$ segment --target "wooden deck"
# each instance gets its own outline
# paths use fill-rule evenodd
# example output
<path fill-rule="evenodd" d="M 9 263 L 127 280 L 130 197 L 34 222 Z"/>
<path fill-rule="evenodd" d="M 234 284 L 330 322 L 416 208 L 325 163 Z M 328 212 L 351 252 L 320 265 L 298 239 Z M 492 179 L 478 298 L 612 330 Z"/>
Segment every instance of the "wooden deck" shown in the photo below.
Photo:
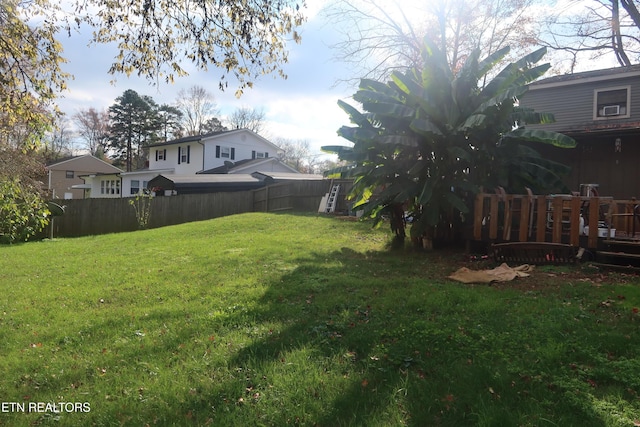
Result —
<path fill-rule="evenodd" d="M 603 255 L 624 255 L 629 259 L 635 259 L 640 263 L 640 256 L 626 256 L 630 254 L 640 254 L 640 200 L 615 200 L 611 197 L 592 197 L 569 195 L 537 195 L 531 194 L 521 195 L 498 193 L 494 194 L 484 193 L 478 194 L 475 201 L 474 212 L 473 240 L 494 244 L 517 242 L 549 243 L 587 249 L 596 253 L 600 251 Z"/>

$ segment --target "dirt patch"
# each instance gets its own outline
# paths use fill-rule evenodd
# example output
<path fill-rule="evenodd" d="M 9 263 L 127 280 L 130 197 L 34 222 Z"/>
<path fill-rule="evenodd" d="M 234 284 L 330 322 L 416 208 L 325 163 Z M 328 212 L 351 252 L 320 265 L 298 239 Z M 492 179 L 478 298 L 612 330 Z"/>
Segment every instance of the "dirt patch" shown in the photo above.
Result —
<path fill-rule="evenodd" d="M 508 282 L 496 282 L 489 284 L 476 284 L 472 286 L 490 286 L 496 289 L 520 290 L 524 292 L 556 293 L 561 288 L 568 284 L 577 285 L 595 286 L 599 287 L 617 284 L 623 284 L 640 281 L 640 275 L 636 272 L 622 272 L 602 267 L 589 262 L 561 265 L 536 265 L 527 277 L 520 277 Z M 458 256 L 450 257 L 448 261 L 444 257 L 443 261 L 449 264 L 448 268 L 451 274 L 462 267 L 472 270 L 479 270 L 492 269 L 498 266 L 492 259 L 480 256 L 458 254 Z"/>

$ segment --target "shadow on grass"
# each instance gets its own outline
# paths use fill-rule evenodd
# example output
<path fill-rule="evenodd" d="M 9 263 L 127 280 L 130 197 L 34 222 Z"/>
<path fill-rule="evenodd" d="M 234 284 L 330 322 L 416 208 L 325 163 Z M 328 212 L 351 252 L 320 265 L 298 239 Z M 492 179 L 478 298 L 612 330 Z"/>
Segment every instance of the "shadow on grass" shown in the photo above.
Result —
<path fill-rule="evenodd" d="M 216 316 L 192 320 L 187 306 L 155 305 L 149 314 L 105 319 L 96 316 L 73 337 L 56 337 L 59 351 L 78 352 L 77 363 L 39 387 L 61 390 L 67 399 L 82 399 L 87 387 L 77 383 L 77 377 L 85 377 L 95 399 L 94 422 L 100 425 L 138 425 L 140 420 L 152 425 L 260 425 L 363 426 L 386 425 L 434 426 L 441 425 L 543 425 L 545 419 L 553 424 L 586 426 L 607 424 L 592 408 L 588 394 L 570 394 L 569 387 L 552 387 L 545 377 L 538 381 L 533 373 L 546 368 L 531 366 L 531 372 L 513 372 L 510 359 L 516 358 L 519 344 L 524 350 L 528 337 L 511 336 L 507 320 L 482 312 L 467 287 L 445 281 L 450 264 L 437 259 L 451 254 L 361 253 L 345 249 L 334 253 L 316 253 L 297 260 L 297 268 L 275 277 L 253 307 L 245 310 L 220 310 Z M 83 354 L 83 339 L 108 344 L 102 355 Z M 171 386 L 172 374 L 187 377 L 193 384 L 177 395 Z M 219 342 L 209 335 L 231 336 L 235 327 L 247 343 Z M 496 347 L 503 342 L 490 335 L 502 333 L 514 343 L 511 352 Z M 48 376 L 43 374 L 15 387 L 28 390 Z M 61 425 L 82 425 L 81 415 L 67 416 Z M 42 363 L 37 358 L 25 366 L 26 371 L 36 370 Z M 570 397 L 575 400 L 559 411 L 556 407 Z M 118 404 L 101 407 L 97 402 L 103 399 Z M 119 368 L 127 368 L 128 378 L 119 378 Z M 104 396 L 103 390 L 117 391 L 118 395 Z M 147 379 L 152 379 L 153 395 L 147 388 Z M 513 329 L 514 334 L 526 335 L 522 329 Z M 275 325 L 273 330 L 264 330 L 265 325 Z M 208 349 L 222 350 L 207 355 Z"/>
<path fill-rule="evenodd" d="M 332 254 L 316 254 L 310 258 L 299 260 L 299 267 L 271 283 L 255 313 L 256 321 L 275 321 L 285 325 L 276 335 L 255 340 L 235 353 L 228 363 L 230 367 L 250 367 L 258 376 L 260 372 L 276 372 L 291 376 L 288 380 L 271 382 L 268 387 L 296 387 L 297 402 L 282 403 L 282 413 L 269 414 L 267 425 L 359 426 L 386 425 L 508 425 L 539 424 L 562 396 L 547 389 L 548 384 L 530 384 L 527 379 L 517 383 L 505 360 L 487 364 L 474 364 L 476 344 L 482 337 L 466 333 L 462 325 L 442 325 L 437 322 L 444 310 L 463 309 L 467 301 L 439 303 L 436 293 L 460 286 L 443 280 L 450 271 L 440 271 L 442 263 L 429 263 L 430 256 L 398 253 L 361 254 L 348 249 Z M 604 425 L 586 398 L 580 405 L 567 407 L 575 413 L 557 413 L 550 416 L 563 425 Z M 289 370 L 282 368 L 296 352 L 302 352 L 307 359 L 300 360 Z M 539 402 L 527 398 L 529 392 L 549 395 L 549 402 Z M 401 264 L 405 270 L 401 277 L 394 277 L 395 263 Z M 407 256 L 415 256 L 416 263 L 406 263 Z M 254 381 L 249 381 L 252 392 Z"/>
<path fill-rule="evenodd" d="M 238 425 L 257 421 L 262 416 L 267 425 L 367 426 L 378 425 L 481 425 L 484 417 L 485 425 L 520 425 L 529 409 L 533 410 L 532 422 L 537 424 L 540 406 L 527 407 L 518 391 L 527 387 L 514 388 L 509 377 L 497 379 L 490 367 L 469 365 L 468 337 L 455 335 L 457 325 L 451 325 L 452 330 L 442 331 L 433 329 L 442 310 L 450 309 L 435 302 L 424 304 L 437 291 L 453 285 L 443 280 L 448 272 L 438 270 L 440 263 L 429 264 L 429 256 L 402 253 L 364 254 L 345 249 L 333 254 L 314 254 L 298 261 L 298 267 L 270 283 L 255 312 L 256 322 L 274 322 L 283 325 L 280 329 L 255 340 L 235 353 L 228 362 L 229 369 L 248 370 L 244 406 L 228 405 L 237 416 Z M 459 382 L 464 370 L 470 371 L 468 381 L 486 381 L 486 396 L 464 396 L 466 385 Z M 215 386 L 217 396 L 229 396 L 234 388 L 238 393 L 238 383 Z M 500 397 L 489 392 L 492 384 L 499 390 L 513 390 L 513 396 Z M 576 418 L 592 420 L 589 425 L 604 425 L 593 412 Z M 282 402 L 270 397 L 285 388 L 289 401 Z M 394 280 L 392 272 L 399 270 L 395 264 L 404 265 L 402 280 Z M 255 400 L 250 399 L 253 392 L 264 394 Z M 241 319 L 228 318 L 229 323 L 242 323 Z M 246 405 L 254 406 L 247 418 Z M 407 257 L 415 257 L 415 263 L 407 263 Z M 285 378 L 271 378 L 275 374 Z"/>

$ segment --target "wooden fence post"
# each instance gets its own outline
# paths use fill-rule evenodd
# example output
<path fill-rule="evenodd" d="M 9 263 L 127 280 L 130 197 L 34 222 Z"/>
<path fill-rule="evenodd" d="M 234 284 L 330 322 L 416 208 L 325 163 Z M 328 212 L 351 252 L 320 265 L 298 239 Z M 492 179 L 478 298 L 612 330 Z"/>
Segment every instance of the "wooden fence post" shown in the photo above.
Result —
<path fill-rule="evenodd" d="M 600 199 L 597 197 L 590 198 L 589 213 L 589 225 L 588 246 L 593 248 L 597 247 L 598 237 L 598 226 L 600 206 Z"/>
<path fill-rule="evenodd" d="M 571 202 L 570 221 L 570 244 L 574 246 L 579 246 L 579 235 L 580 229 L 579 229 L 581 205 L 581 196 L 572 196 Z"/>
<path fill-rule="evenodd" d="M 484 219 L 484 203 L 485 197 L 484 193 L 478 193 L 476 196 L 474 210 L 474 224 L 473 233 L 474 239 L 478 241 L 482 239 L 482 223 Z"/>

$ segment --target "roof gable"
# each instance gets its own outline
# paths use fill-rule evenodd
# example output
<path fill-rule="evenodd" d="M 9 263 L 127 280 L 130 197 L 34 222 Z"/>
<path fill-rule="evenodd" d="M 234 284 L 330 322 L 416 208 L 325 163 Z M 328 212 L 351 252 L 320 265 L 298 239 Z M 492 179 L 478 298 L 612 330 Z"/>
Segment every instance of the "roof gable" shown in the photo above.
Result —
<path fill-rule="evenodd" d="M 101 170 L 95 172 L 112 172 L 117 173 L 122 172 L 122 170 L 108 163 L 103 160 L 89 154 L 86 155 L 78 156 L 48 165 L 46 169 L 53 170 L 77 170 L 88 171 L 87 169 L 97 168 Z"/>
<path fill-rule="evenodd" d="M 192 142 L 200 142 L 203 144 L 213 143 L 231 136 L 244 133 L 253 137 L 259 141 L 271 147 L 277 151 L 282 151 L 282 149 L 258 134 L 248 129 L 234 129 L 236 130 L 220 131 L 202 135 L 190 136 L 185 137 L 165 142 L 148 145 L 151 147 L 157 147 L 173 145 Z"/>

